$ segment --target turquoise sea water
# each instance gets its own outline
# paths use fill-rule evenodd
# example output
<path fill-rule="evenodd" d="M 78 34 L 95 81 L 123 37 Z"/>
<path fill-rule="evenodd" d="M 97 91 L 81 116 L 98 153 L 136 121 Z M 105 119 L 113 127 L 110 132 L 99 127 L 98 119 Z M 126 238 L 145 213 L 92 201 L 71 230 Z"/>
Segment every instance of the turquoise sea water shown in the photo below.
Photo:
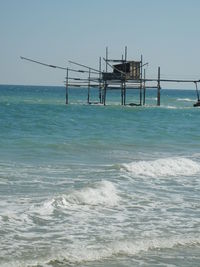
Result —
<path fill-rule="evenodd" d="M 192 108 L 196 98 L 195 92 L 188 90 L 162 90 L 160 107 L 156 107 L 156 91 L 152 90 L 146 93 L 146 107 L 121 107 L 120 102 L 120 93 L 116 91 L 108 92 L 107 106 L 86 105 L 87 91 L 78 89 L 70 90 L 70 104 L 65 106 L 65 89 L 60 87 L 1 86 L 0 86 L 0 261 L 0 266 L 24 266 L 28 267 L 59 266 L 109 266 L 153 266 L 200 266 L 200 143 L 199 124 L 200 108 Z M 138 102 L 138 95 L 134 92 L 129 92 L 127 102 Z M 92 98 L 97 101 L 97 96 L 94 91 Z"/>

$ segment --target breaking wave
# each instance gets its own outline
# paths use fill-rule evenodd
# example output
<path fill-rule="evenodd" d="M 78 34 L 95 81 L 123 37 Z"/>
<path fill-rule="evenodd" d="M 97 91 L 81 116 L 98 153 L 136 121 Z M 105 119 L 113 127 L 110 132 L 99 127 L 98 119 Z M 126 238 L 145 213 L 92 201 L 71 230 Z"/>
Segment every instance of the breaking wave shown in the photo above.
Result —
<path fill-rule="evenodd" d="M 114 257 L 123 256 L 127 256 L 131 257 L 140 253 L 156 250 L 171 249 L 182 247 L 195 246 L 200 246 L 200 239 L 197 237 L 174 237 L 172 238 L 160 238 L 147 240 L 129 241 L 118 241 L 114 243 L 107 244 L 106 246 L 98 248 L 96 247 L 92 247 L 90 248 L 78 245 L 76 247 L 65 249 L 56 249 L 51 251 L 52 255 L 48 258 L 48 256 L 44 259 L 40 259 L 36 262 L 15 262 L 15 264 L 10 264 L 9 266 L 27 266 L 31 267 L 40 266 L 55 266 L 56 263 L 58 266 L 66 264 L 70 264 L 70 266 L 75 266 L 84 262 L 92 262 L 101 260 L 105 260 Z M 7 266 L 9 265 L 2 265 Z"/>
<path fill-rule="evenodd" d="M 98 205 L 113 206 L 117 204 L 120 198 L 117 193 L 117 190 L 113 183 L 112 183 L 108 181 L 102 181 L 98 183 L 93 187 L 86 187 L 82 189 L 73 192 L 65 197 L 65 200 L 70 203 L 74 204 L 87 205 Z"/>
<path fill-rule="evenodd" d="M 48 201 L 44 202 L 42 206 L 38 207 L 37 206 L 34 210 L 41 215 L 51 215 L 54 211 L 55 209 L 64 208 L 77 208 L 84 205 L 85 206 L 106 206 L 111 207 L 117 205 L 120 200 L 120 197 L 114 184 L 108 181 L 102 181 L 98 183 L 97 182 L 94 186 L 90 186 L 75 190 L 68 194 L 64 194 L 61 196 L 54 197 L 54 198 Z"/>
<path fill-rule="evenodd" d="M 122 169 L 123 169 L 135 176 L 140 176 L 157 177 L 176 176 L 181 175 L 188 176 L 193 175 L 199 172 L 200 172 L 200 164 L 190 159 L 177 157 L 175 158 L 169 158 L 159 159 L 151 161 L 143 161 L 133 162 L 126 164 L 122 164 Z"/>

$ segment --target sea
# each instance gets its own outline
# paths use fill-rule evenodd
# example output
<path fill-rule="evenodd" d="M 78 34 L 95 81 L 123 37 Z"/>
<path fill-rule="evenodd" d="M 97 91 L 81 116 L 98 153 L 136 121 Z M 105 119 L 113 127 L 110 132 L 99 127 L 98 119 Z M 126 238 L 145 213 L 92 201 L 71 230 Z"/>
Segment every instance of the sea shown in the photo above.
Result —
<path fill-rule="evenodd" d="M 156 90 L 150 89 L 146 91 L 146 106 L 120 106 L 120 92 L 116 90 L 108 91 L 106 106 L 87 103 L 87 89 L 69 88 L 69 105 L 65 104 L 65 87 L 1 85 L 0 90 L 0 267 L 7 267 L 130 267 L 134 266 L 169 267 L 179 266 L 184 267 L 200 267 L 200 109 L 192 107 L 196 100 L 195 90 L 173 90 L 161 89 L 161 106 L 156 105 Z M 128 90 L 126 103 L 139 103 L 139 92 L 135 90 Z M 91 93 L 91 102 L 98 102 L 98 91 L 94 89 Z"/>

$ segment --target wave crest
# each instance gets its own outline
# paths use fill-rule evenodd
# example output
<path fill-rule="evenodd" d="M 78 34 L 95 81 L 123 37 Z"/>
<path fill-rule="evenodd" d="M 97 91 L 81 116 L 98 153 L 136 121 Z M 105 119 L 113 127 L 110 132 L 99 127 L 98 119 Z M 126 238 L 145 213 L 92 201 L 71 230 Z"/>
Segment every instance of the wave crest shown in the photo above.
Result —
<path fill-rule="evenodd" d="M 35 212 L 43 216 L 48 216 L 52 215 L 55 209 L 65 209 L 78 208 L 83 205 L 88 207 L 91 206 L 106 206 L 111 207 L 117 205 L 120 200 L 120 197 L 114 184 L 108 181 L 102 181 L 98 183 L 97 183 L 92 187 L 85 187 L 81 189 L 77 190 L 75 190 L 71 193 L 60 196 L 54 197 L 53 199 L 46 201 L 39 207 L 35 207 L 34 212 Z"/>
<path fill-rule="evenodd" d="M 196 162 L 189 159 L 183 158 L 166 158 L 164 159 L 159 159 L 152 161 L 145 161 L 133 162 L 126 164 L 122 164 L 122 168 L 133 175 L 138 176 L 146 176 L 154 178 L 155 177 L 161 177 L 182 175 L 187 176 L 193 175 L 199 172 L 200 172 L 200 165 Z"/>
<path fill-rule="evenodd" d="M 91 205 L 98 205 L 113 206 L 117 204 L 120 198 L 117 193 L 117 190 L 113 183 L 112 183 L 108 181 L 103 181 L 99 183 L 94 187 L 87 187 L 80 190 L 75 191 L 64 198 L 66 201 L 72 204 Z"/>
<path fill-rule="evenodd" d="M 90 248 L 92 249 L 80 247 L 78 249 L 59 252 L 55 259 L 50 261 L 52 262 L 57 260 L 61 263 L 65 262 L 69 262 L 73 264 L 79 264 L 82 262 L 89 262 L 103 260 L 114 257 L 123 256 L 131 256 L 136 255 L 143 252 L 147 252 L 153 250 L 168 249 L 172 249 L 176 247 L 199 246 L 200 244 L 200 239 L 195 237 L 181 237 L 183 238 L 176 237 L 170 238 L 160 238 L 148 240 L 128 241 L 118 241 L 114 243 L 111 243 L 103 248 Z"/>
<path fill-rule="evenodd" d="M 64 266 L 69 264 L 70 265 L 75 266 L 84 262 L 91 262 L 108 259 L 113 257 L 115 258 L 119 256 L 132 256 L 137 255 L 141 253 L 146 252 L 153 250 L 172 249 L 181 247 L 196 246 L 200 246 L 200 241 L 199 237 L 185 236 L 180 237 L 176 236 L 178 237 L 161 238 L 133 241 L 129 240 L 119 241 L 112 243 L 105 245 L 107 246 L 101 247 L 97 246 L 91 247 L 77 245 L 73 247 L 65 248 L 61 248 L 51 249 L 51 255 L 46 254 L 45 258 L 41 258 L 36 261 L 32 260 L 22 261 L 12 261 L 6 264 L 1 265 L 6 267 L 9 266 L 21 267 L 36 266 L 49 266 L 60 265 Z"/>

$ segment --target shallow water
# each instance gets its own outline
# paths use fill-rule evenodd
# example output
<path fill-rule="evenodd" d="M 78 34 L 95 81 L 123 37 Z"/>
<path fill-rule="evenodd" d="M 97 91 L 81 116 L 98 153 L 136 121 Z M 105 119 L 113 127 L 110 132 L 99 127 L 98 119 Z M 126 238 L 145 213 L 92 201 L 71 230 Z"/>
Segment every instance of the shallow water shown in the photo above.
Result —
<path fill-rule="evenodd" d="M 0 86 L 0 235 L 0 266 L 24 266 L 28 267 L 53 266 L 127 266 L 199 266 L 200 258 L 200 141 L 198 122 L 200 108 L 191 107 L 196 100 L 194 91 L 162 90 L 161 107 L 156 107 L 156 91 L 147 92 L 146 107 L 120 107 L 119 92 L 108 92 L 108 106 L 85 105 L 87 94 L 86 90 L 70 90 L 70 105 L 65 106 L 65 88 L 47 87 Z M 128 102 L 138 102 L 138 97 L 135 92 L 129 92 Z"/>

